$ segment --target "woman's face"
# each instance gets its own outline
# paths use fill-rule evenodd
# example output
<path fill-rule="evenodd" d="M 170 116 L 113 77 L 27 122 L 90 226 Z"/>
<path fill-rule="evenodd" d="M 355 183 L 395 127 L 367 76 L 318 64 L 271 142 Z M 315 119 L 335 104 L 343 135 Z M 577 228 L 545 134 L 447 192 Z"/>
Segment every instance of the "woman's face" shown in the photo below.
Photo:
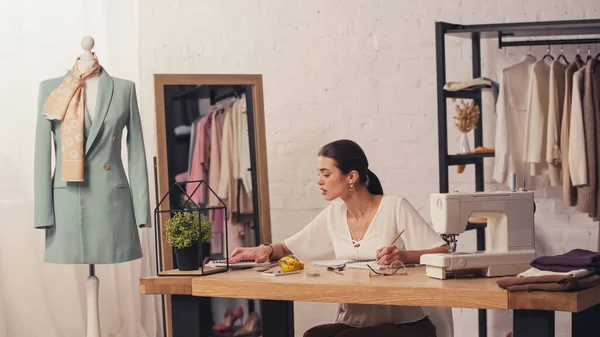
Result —
<path fill-rule="evenodd" d="M 349 193 L 349 187 L 350 183 L 355 183 L 354 173 L 351 173 L 344 175 L 336 165 L 335 161 L 329 157 L 318 156 L 317 173 L 317 184 L 320 188 L 321 192 L 325 199 L 329 201 L 340 197 L 342 198 Z"/>

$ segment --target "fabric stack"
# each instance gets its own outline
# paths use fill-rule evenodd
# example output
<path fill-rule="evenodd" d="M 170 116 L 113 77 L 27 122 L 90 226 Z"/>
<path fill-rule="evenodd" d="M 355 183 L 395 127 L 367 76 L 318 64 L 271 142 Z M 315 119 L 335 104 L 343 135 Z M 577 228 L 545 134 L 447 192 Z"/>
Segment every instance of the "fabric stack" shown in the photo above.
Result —
<path fill-rule="evenodd" d="M 547 256 L 539 257 L 532 261 L 530 269 L 516 276 L 512 276 L 500 278 L 497 283 L 500 287 L 512 292 L 540 290 L 541 291 L 568 291 L 581 290 L 594 287 L 600 285 L 600 253 L 581 249 L 574 249 L 564 254 L 553 256 Z"/>

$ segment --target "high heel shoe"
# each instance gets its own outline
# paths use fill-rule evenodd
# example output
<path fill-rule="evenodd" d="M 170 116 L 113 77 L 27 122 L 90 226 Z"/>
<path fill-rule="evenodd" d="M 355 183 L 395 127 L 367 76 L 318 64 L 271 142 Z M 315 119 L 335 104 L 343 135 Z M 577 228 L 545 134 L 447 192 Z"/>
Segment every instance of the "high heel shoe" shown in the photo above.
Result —
<path fill-rule="evenodd" d="M 252 312 L 245 323 L 243 325 L 241 329 L 234 333 L 234 336 L 245 336 L 256 335 L 262 330 L 261 319 L 256 311 Z"/>
<path fill-rule="evenodd" d="M 212 328 L 213 331 L 221 332 L 231 330 L 233 326 L 238 319 L 243 323 L 243 317 L 244 313 L 242 308 L 240 305 L 234 314 L 229 307 L 226 311 L 224 315 L 224 319 L 223 323 L 216 324 Z"/>

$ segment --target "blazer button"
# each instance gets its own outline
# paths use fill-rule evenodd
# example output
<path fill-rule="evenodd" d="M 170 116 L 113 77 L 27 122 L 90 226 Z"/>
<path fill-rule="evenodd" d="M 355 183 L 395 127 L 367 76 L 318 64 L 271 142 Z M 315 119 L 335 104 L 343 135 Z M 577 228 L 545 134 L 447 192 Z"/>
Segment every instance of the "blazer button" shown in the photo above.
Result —
<path fill-rule="evenodd" d="M 116 142 L 117 138 L 116 136 L 113 136 L 112 139 L 113 142 Z"/>
<path fill-rule="evenodd" d="M 108 164 L 104 164 L 104 166 L 103 166 L 105 170 L 109 170 L 110 169 L 110 165 Z"/>

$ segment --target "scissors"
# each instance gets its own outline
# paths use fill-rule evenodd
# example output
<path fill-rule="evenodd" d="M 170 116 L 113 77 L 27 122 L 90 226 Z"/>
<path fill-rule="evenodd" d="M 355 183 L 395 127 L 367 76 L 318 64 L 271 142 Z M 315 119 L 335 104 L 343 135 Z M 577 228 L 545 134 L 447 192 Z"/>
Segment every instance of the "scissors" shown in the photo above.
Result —
<path fill-rule="evenodd" d="M 343 266 L 337 267 L 327 267 L 327 270 L 338 274 L 343 275 L 342 271 L 345 269 L 346 265 L 344 264 Z"/>

